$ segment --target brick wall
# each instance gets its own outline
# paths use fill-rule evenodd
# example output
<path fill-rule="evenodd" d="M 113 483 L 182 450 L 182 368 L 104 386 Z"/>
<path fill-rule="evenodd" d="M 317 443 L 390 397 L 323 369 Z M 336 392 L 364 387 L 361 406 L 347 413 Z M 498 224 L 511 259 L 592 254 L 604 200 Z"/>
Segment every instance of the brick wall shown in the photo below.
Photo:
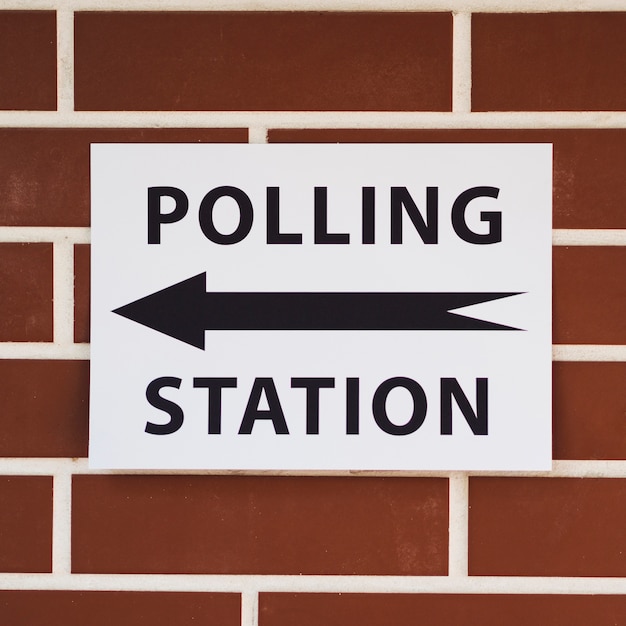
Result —
<path fill-rule="evenodd" d="M 561 0 L 498 2 L 487 0 L 266 0 L 261 2 L 193 0 L 4 0 L 0 16 L 0 622 L 11 626 L 101 624 L 258 626 L 541 624 L 609 626 L 626 623 L 626 6 L 622 0 L 588 0 L 572 4 Z M 90 471 L 87 466 L 89 350 L 89 143 L 110 142 L 550 142 L 554 144 L 553 471 L 539 474 L 391 473 L 296 475 Z"/>

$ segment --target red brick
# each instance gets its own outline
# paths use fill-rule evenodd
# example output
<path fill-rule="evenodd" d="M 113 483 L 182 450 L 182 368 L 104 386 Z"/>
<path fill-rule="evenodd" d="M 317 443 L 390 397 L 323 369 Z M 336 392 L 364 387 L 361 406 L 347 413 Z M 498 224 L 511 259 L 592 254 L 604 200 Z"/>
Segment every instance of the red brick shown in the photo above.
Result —
<path fill-rule="evenodd" d="M 74 129 L 56 128 L 8 129 L 0 129 L 0 197 L 0 226 L 88 226 L 90 222 L 89 164 L 90 160 L 90 143 L 159 143 L 170 143 L 181 142 L 198 143 L 247 142 L 247 129 L 104 129 L 88 128 Z"/>
<path fill-rule="evenodd" d="M 471 477 L 469 488 L 469 575 L 538 576 L 626 576 L 626 553 L 624 549 L 626 541 L 626 480 L 614 478 L 515 478 Z"/>
<path fill-rule="evenodd" d="M 626 178 L 623 174 L 626 169 L 626 129 L 276 129 L 268 131 L 269 142 L 302 143 L 358 143 L 362 142 L 381 143 L 397 142 L 434 143 L 511 143 L 544 142 L 553 144 L 554 165 L 553 170 L 553 224 L 555 228 L 626 228 L 626 211 L 622 210 L 626 202 Z"/>
<path fill-rule="evenodd" d="M 0 360 L 0 397 L 2 401 L 2 429 L 0 433 L 0 457 L 87 457 L 88 429 L 89 363 L 85 361 L 27 360 Z"/>
<path fill-rule="evenodd" d="M 445 575 L 447 571 L 448 485 L 446 479 L 316 477 L 159 476 L 90 476 L 74 476 L 72 534 L 72 570 L 78 573 L 310 574 L 325 575 Z"/>
<path fill-rule="evenodd" d="M 77 12 L 75 16 L 75 89 L 77 110 L 355 110 L 450 111 L 451 105 L 452 16 L 446 13 L 270 12 L 160 12 Z"/>
<path fill-rule="evenodd" d="M 564 111 L 607 110 L 614 111 L 626 109 L 626 67 L 624 60 L 626 53 L 626 12 L 605 12 L 607 13 L 479 14 L 472 15 L 472 111 Z"/>
<path fill-rule="evenodd" d="M 624 392 L 626 377 L 626 362 L 554 362 L 553 367 L 553 441 L 554 459 L 581 459 L 626 460 L 626 396 Z"/>
<path fill-rule="evenodd" d="M 2 314 L 0 318 L 0 341 L 26 342 L 53 341 L 52 285 L 52 245 L 45 243 L 0 243 L 0 301 L 2 305 Z"/>
<path fill-rule="evenodd" d="M 56 14 L 52 11 L 0 11 L 0 110 L 53 110 L 57 109 L 56 98 Z"/>
<path fill-rule="evenodd" d="M 3 624 L 38 626 L 109 626 L 113 624 L 139 626 L 226 626 L 240 626 L 240 595 L 232 593 L 137 592 L 111 591 L 67 591 L 14 590 L 0 592 L 0 620 Z"/>
<path fill-rule="evenodd" d="M 261 593 L 259 600 L 259 626 L 346 626 L 350 625 L 369 626 L 466 626 L 527 626 L 534 623 L 543 626 L 616 626 L 626 612 L 626 597 L 614 595 L 592 596 L 570 595 L 535 595 L 487 594 L 483 595 L 451 594 L 401 594 Z"/>
<path fill-rule="evenodd" d="M 88 343 L 90 340 L 90 245 L 86 244 L 74 245 L 74 311 L 75 315 L 74 324 L 74 341 L 78 343 Z"/>
<path fill-rule="evenodd" d="M 51 545 L 52 535 L 52 477 L 11 476 L 4 476 L 0 478 L 0 541 L 0 572 L 26 573 L 50 572 L 52 551 Z"/>
<path fill-rule="evenodd" d="M 590 247 L 554 247 L 553 255 L 553 344 L 626 344 L 626 247 Z"/>

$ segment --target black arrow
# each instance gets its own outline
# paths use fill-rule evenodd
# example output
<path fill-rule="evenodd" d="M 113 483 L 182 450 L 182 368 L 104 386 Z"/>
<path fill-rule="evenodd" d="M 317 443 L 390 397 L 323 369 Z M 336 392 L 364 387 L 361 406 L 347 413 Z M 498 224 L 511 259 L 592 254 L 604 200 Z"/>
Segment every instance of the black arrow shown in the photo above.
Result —
<path fill-rule="evenodd" d="M 516 295 L 520 293 L 322 293 L 244 293 L 206 292 L 206 273 L 202 273 L 114 310 L 117 314 L 196 347 L 205 350 L 205 330 L 521 330 L 515 328 L 452 313 L 450 310 Z"/>

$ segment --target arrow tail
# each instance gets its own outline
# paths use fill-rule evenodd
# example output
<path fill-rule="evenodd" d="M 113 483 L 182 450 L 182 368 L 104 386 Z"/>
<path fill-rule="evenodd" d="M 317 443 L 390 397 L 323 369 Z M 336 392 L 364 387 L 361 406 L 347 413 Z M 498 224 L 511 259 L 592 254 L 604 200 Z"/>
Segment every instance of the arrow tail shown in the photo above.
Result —
<path fill-rule="evenodd" d="M 214 293 L 206 295 L 209 306 L 205 318 L 207 329 L 218 330 L 514 330 L 513 328 L 449 312 L 449 310 L 515 295 L 514 293 L 355 293 L 270 293 Z"/>

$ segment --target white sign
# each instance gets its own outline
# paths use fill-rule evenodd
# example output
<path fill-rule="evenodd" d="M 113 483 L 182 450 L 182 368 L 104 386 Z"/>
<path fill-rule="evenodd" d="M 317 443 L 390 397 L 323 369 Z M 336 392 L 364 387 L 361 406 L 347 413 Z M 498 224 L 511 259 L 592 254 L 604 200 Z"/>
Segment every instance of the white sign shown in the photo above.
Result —
<path fill-rule="evenodd" d="M 125 469 L 456 470 L 545 470 L 551 467 L 551 146 L 542 144 L 248 145 L 101 144 L 92 146 L 92 303 L 90 467 Z"/>

